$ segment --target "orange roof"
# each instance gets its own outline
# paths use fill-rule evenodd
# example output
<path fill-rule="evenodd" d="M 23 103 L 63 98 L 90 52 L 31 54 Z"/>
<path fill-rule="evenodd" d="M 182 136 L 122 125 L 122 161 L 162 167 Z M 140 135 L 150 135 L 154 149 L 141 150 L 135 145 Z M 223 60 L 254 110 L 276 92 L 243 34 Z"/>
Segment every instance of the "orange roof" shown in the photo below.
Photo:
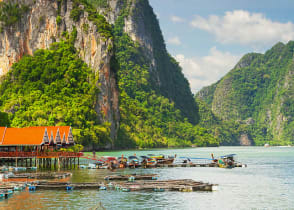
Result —
<path fill-rule="evenodd" d="M 41 127 L 37 127 L 15 128 L 10 128 L 0 127 L 0 146 L 6 146 L 11 145 L 9 146 L 20 145 L 39 145 L 43 144 L 43 139 L 45 132 L 46 128 L 49 139 L 49 143 L 50 142 L 51 134 L 51 130 L 53 133 L 54 143 L 56 136 L 58 128 L 60 133 L 62 137 L 64 132 L 67 138 L 69 134 L 70 130 L 70 126 L 43 126 Z"/>
<path fill-rule="evenodd" d="M 5 130 L 7 128 L 3 127 L 0 127 L 0 144 L 2 141 L 4 136 Z"/>

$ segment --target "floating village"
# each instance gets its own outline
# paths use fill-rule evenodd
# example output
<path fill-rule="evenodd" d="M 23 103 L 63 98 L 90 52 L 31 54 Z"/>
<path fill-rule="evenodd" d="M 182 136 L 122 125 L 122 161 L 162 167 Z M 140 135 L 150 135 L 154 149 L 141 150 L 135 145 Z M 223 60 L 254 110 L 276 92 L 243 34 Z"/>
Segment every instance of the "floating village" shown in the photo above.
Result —
<path fill-rule="evenodd" d="M 4 127 L 0 127 L 0 199 L 8 199 L 17 191 L 27 191 L 32 192 L 40 190 L 61 190 L 68 191 L 89 189 L 87 190 L 112 190 L 124 192 L 143 191 L 159 192 L 170 191 L 186 192 L 201 191 L 217 191 L 218 183 L 207 183 L 200 181 L 189 179 L 173 179 L 163 180 L 156 174 L 147 172 L 149 168 L 192 167 L 211 167 L 232 169 L 236 167 L 247 167 L 246 165 L 236 161 L 235 154 L 224 155 L 216 158 L 213 154 L 208 154 L 210 158 L 186 157 L 179 157 L 175 154 L 171 156 L 150 154 L 138 156 L 136 154 L 126 157 L 122 154 L 120 157 L 100 156 L 96 156 L 95 152 L 91 153 L 74 152 L 65 150 L 75 144 L 71 127 L 67 126 L 51 126 L 47 127 L 9 128 Z M 131 169 L 129 174 L 121 174 L 105 176 L 104 181 L 100 182 L 81 183 L 71 182 L 72 170 L 98 170 L 123 171 L 128 168 L 133 169 L 139 168 L 147 170 L 145 174 L 132 173 Z"/>

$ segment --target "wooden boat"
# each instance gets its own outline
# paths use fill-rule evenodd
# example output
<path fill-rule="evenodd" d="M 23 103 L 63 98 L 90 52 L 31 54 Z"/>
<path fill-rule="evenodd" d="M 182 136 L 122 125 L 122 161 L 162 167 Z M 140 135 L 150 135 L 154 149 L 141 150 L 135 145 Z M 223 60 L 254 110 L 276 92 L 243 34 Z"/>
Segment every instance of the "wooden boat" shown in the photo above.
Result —
<path fill-rule="evenodd" d="M 118 157 L 117 159 L 119 169 L 120 168 L 126 168 L 128 166 L 128 162 L 127 158 L 126 158 L 122 156 L 123 157 Z"/>
<path fill-rule="evenodd" d="M 220 156 L 218 159 L 218 166 L 221 168 L 234 168 L 235 166 L 235 161 L 234 156 L 235 158 L 236 154 L 227 154 L 229 155 Z"/>
<path fill-rule="evenodd" d="M 96 168 L 101 169 L 107 169 L 108 165 L 106 162 L 101 161 L 97 161 L 96 163 L 95 161 L 96 167 Z"/>
<path fill-rule="evenodd" d="M 128 159 L 128 166 L 131 168 L 135 168 L 140 166 L 139 160 L 137 156 L 129 156 Z"/>
<path fill-rule="evenodd" d="M 155 158 L 157 162 L 157 164 L 172 164 L 174 161 L 174 156 L 166 156 L 162 155 L 156 156 L 151 154 L 147 155 L 151 158 Z"/>
<path fill-rule="evenodd" d="M 140 156 L 141 161 L 139 162 L 141 162 L 141 166 L 144 168 L 148 168 L 155 167 L 157 163 L 157 162 L 155 158 L 151 158 L 147 156 Z"/>

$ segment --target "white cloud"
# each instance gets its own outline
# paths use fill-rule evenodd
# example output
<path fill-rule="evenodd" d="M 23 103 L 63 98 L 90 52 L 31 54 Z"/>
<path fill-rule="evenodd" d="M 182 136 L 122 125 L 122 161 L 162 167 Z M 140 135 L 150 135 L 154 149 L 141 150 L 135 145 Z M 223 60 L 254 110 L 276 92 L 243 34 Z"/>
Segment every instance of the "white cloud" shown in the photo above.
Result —
<path fill-rule="evenodd" d="M 185 57 L 182 53 L 175 56 L 176 60 L 180 63 L 184 74 L 189 81 L 191 88 L 194 93 L 201 89 L 202 87 L 210 85 L 217 81 L 229 71 L 233 68 L 240 58 L 241 56 L 232 55 L 231 53 L 227 52 L 221 52 L 214 47 L 210 49 L 210 54 L 206 56 L 202 57 L 191 58 Z"/>
<path fill-rule="evenodd" d="M 185 19 L 181 18 L 182 17 L 174 16 L 174 15 L 170 17 L 170 20 L 175 23 L 180 23 L 185 22 Z"/>
<path fill-rule="evenodd" d="M 181 45 L 181 41 L 180 41 L 179 37 L 171 37 L 173 38 L 169 38 L 167 41 L 168 44 L 177 45 Z"/>
<path fill-rule="evenodd" d="M 247 11 L 241 10 L 232 11 L 226 12 L 224 16 L 222 17 L 214 15 L 209 16 L 207 19 L 199 16 L 195 16 L 194 20 L 191 21 L 191 26 L 200 29 L 207 31 L 215 35 L 217 40 L 222 43 L 237 43 L 245 45 L 249 44 L 250 45 L 256 47 L 263 47 L 267 45 L 272 45 L 279 41 L 286 42 L 290 40 L 294 39 L 294 24 L 290 22 L 286 23 L 276 22 L 266 18 L 263 14 L 259 13 L 251 13 Z"/>

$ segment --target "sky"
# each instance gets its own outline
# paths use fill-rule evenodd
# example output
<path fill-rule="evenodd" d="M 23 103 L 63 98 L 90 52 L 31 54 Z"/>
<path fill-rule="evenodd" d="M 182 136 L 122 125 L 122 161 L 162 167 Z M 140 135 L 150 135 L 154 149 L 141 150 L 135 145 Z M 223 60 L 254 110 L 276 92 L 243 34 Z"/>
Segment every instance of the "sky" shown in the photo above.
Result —
<path fill-rule="evenodd" d="M 211 85 L 220 79 L 235 66 L 242 56 L 248 53 L 253 52 L 263 53 L 278 42 L 282 42 L 286 44 L 289 40 L 294 40 L 294 0 L 196 0 L 149 0 L 159 21 L 168 50 L 181 66 L 184 74 L 189 81 L 192 92 L 195 93 L 205 86 Z"/>

